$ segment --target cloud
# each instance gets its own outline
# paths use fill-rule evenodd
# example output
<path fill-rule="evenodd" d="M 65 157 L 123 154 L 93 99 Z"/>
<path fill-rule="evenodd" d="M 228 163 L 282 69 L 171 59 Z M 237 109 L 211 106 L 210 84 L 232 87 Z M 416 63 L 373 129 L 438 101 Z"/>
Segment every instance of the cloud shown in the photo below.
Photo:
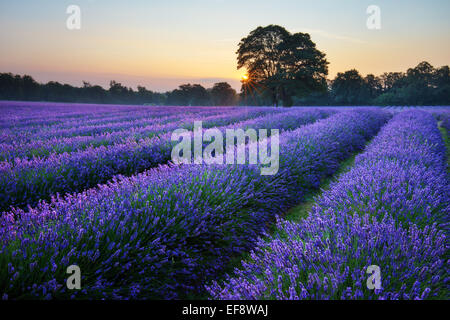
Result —
<path fill-rule="evenodd" d="M 332 33 L 322 30 L 318 29 L 303 28 L 295 30 L 292 32 L 304 32 L 309 33 L 313 35 L 316 35 L 331 39 L 339 40 L 353 43 L 362 44 L 368 44 L 369 42 L 360 39 L 342 35 Z M 240 40 L 235 38 L 225 38 L 221 39 L 217 39 L 213 42 L 220 43 L 239 43 Z"/>
<path fill-rule="evenodd" d="M 309 33 L 332 39 L 340 40 L 348 42 L 356 43 L 361 44 L 366 44 L 369 42 L 359 39 L 355 38 L 337 34 L 331 33 L 328 32 L 323 30 L 317 29 L 302 28 L 301 31 L 295 31 L 298 32 L 305 32 Z"/>
<path fill-rule="evenodd" d="M 309 33 L 314 35 L 318 35 L 326 38 L 338 40 L 355 43 L 360 44 L 368 44 L 368 42 L 360 39 L 346 36 L 332 33 L 322 30 L 318 29 L 302 28 L 298 30 L 294 30 L 294 32 L 304 32 Z M 240 40 L 239 40 L 235 38 L 223 38 L 225 39 L 220 39 L 214 40 L 214 42 L 219 43 L 239 43 Z"/>
<path fill-rule="evenodd" d="M 225 39 L 220 39 L 214 40 L 214 42 L 225 43 L 231 43 L 229 42 L 236 43 L 240 43 L 238 42 L 240 41 L 235 38 L 223 38 Z"/>

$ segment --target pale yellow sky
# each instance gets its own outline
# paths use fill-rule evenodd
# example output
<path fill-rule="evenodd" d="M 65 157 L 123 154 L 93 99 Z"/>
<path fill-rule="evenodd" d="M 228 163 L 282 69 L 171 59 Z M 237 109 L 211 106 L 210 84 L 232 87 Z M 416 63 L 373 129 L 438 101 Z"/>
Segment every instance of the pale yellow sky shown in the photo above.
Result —
<path fill-rule="evenodd" d="M 114 79 L 128 86 L 144 85 L 153 90 L 170 90 L 185 82 L 198 82 L 210 87 L 215 81 L 227 80 L 238 89 L 242 71 L 236 70 L 236 51 L 239 40 L 259 25 L 276 24 L 282 25 L 292 32 L 309 32 L 320 50 L 325 51 L 329 63 L 329 78 L 333 78 L 337 73 L 355 68 L 363 74 L 373 73 L 377 75 L 387 71 L 405 71 L 425 59 L 435 66 L 450 64 L 450 23 L 445 14 L 450 7 L 449 1 L 395 1 L 380 0 L 381 16 L 381 30 L 368 30 L 366 26 L 366 9 L 371 1 L 359 0 L 333 1 L 329 0 L 315 1 L 300 0 L 294 1 L 226 1 L 178 0 L 167 3 L 159 1 L 88 1 L 79 1 L 82 17 L 80 30 L 68 30 L 65 24 L 67 17 L 65 10 L 71 1 L 38 0 L 30 4 L 0 1 L 0 40 L 2 48 L 0 52 L 0 72 L 27 73 L 41 81 L 55 80 L 80 85 L 82 80 L 107 86 L 109 80 Z"/>

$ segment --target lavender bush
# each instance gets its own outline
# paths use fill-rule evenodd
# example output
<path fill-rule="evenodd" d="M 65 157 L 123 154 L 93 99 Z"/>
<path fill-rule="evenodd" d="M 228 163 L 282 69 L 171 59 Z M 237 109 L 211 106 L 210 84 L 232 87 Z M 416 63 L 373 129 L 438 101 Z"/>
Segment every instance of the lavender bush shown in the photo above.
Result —
<path fill-rule="evenodd" d="M 0 295 L 9 299 L 32 298 L 112 298 L 116 299 L 139 298 L 185 298 L 203 292 L 205 283 L 220 275 L 233 257 L 253 247 L 257 238 L 265 231 L 277 213 L 300 201 L 307 190 L 317 187 L 322 179 L 336 170 L 339 162 L 353 151 L 361 149 L 389 118 L 389 114 L 378 110 L 361 110 L 339 113 L 310 125 L 280 135 L 280 169 L 278 174 L 271 176 L 261 176 L 257 165 L 200 166 L 188 165 L 176 167 L 163 166 L 129 178 L 117 178 L 106 185 L 62 198 L 54 198 L 51 203 L 42 203 L 34 209 L 11 211 L 0 217 L 0 268 L 8 271 L 0 275 Z M 65 287 L 66 269 L 71 264 L 79 265 L 82 273 L 82 291 L 70 291 Z"/>
<path fill-rule="evenodd" d="M 446 171 L 445 147 L 435 121 L 430 113 L 419 111 L 409 111 L 398 114 L 378 135 L 363 154 L 356 158 L 355 165 L 318 198 L 308 218 L 296 223 L 278 220 L 276 233 L 266 240 L 260 239 L 257 247 L 251 254 L 250 259 L 243 261 L 242 268 L 237 270 L 222 283 L 214 282 L 207 288 L 214 299 L 423 299 L 448 298 L 448 242 L 449 186 Z M 381 289 L 370 290 L 366 283 L 369 276 L 366 272 L 369 265 L 378 265 L 381 269 Z"/>
<path fill-rule="evenodd" d="M 31 158 L 35 156 L 46 156 L 54 152 L 59 153 L 75 151 L 93 145 L 108 145 L 124 141 L 130 138 L 135 140 L 174 130 L 174 128 L 192 126 L 192 119 L 202 119 L 205 123 L 205 127 L 210 127 L 229 124 L 249 118 L 257 117 L 264 113 L 258 109 L 248 112 L 239 111 L 218 115 L 210 115 L 215 112 L 208 109 L 204 111 L 173 114 L 168 116 L 163 116 L 155 112 L 136 112 L 132 119 L 119 117 L 105 117 L 98 121 L 90 121 L 85 118 L 75 121 L 64 121 L 63 125 L 39 127 L 19 127 L 17 131 L 7 130 L 2 130 L 2 138 L 4 142 L 0 144 L 0 158 L 8 160 L 16 158 Z"/>
<path fill-rule="evenodd" d="M 170 131 L 182 127 L 188 127 L 193 125 L 194 120 L 198 120 L 197 115 L 193 117 L 161 126 L 155 126 L 151 129 L 155 136 L 137 140 L 129 138 L 126 142 L 106 146 L 102 145 L 97 147 L 92 146 L 82 150 L 69 153 L 53 154 L 46 157 L 36 157 L 30 160 L 17 158 L 12 162 L 4 161 L 0 163 L 0 192 L 4 195 L 0 200 L 0 210 L 5 210 L 12 206 L 24 207 L 28 205 L 34 205 L 40 200 L 47 200 L 53 194 L 81 191 L 107 181 L 118 174 L 130 175 L 170 161 L 173 144 Z M 288 112 L 289 117 L 276 117 L 269 123 L 283 129 L 285 121 L 289 130 L 293 125 L 291 119 L 295 119 L 296 126 L 300 126 L 330 115 L 324 111 L 308 111 L 302 109 Z M 218 116 L 204 118 L 205 128 L 219 124 L 235 122 L 238 115 L 234 114 L 228 117 Z M 253 124 L 255 129 L 262 128 L 268 124 L 267 117 L 260 117 Z M 250 115 L 258 115 L 260 112 L 251 112 Z"/>

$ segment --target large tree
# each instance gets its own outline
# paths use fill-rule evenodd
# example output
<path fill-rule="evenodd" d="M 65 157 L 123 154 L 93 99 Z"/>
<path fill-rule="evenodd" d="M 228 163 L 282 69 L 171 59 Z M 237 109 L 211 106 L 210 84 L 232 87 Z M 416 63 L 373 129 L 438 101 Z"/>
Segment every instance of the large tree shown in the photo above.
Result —
<path fill-rule="evenodd" d="M 334 100 L 337 104 L 344 105 L 354 105 L 359 104 L 363 102 L 364 88 L 365 90 L 365 83 L 363 78 L 356 69 L 354 69 L 341 73 L 340 71 L 335 78 L 332 83 L 331 90 Z"/>
<path fill-rule="evenodd" d="M 332 82 L 331 87 L 331 94 L 334 100 L 334 103 L 341 105 L 352 105 L 371 104 L 374 99 L 382 92 L 382 80 L 369 73 L 364 79 L 357 70 L 353 69 L 342 73 L 338 73 L 336 77 Z"/>
<path fill-rule="evenodd" d="M 169 93 L 168 98 L 168 104 L 171 105 L 200 106 L 204 106 L 210 103 L 209 95 L 207 91 L 204 87 L 199 84 L 185 84 L 181 85 L 176 89 Z"/>
<path fill-rule="evenodd" d="M 445 105 L 450 103 L 450 70 L 448 66 L 444 66 L 440 68 L 435 68 L 429 63 L 425 61 L 420 63 L 415 68 L 409 68 L 406 73 L 390 73 L 383 75 L 383 92 L 375 101 L 375 103 L 386 105 L 397 105 L 401 104 L 414 105 L 430 105 L 443 104 Z"/>
<path fill-rule="evenodd" d="M 211 98 L 214 105 L 219 106 L 226 106 L 235 104 L 236 100 L 236 92 L 231 86 L 231 85 L 226 82 L 221 82 L 214 84 L 210 92 L 211 94 Z"/>
<path fill-rule="evenodd" d="M 281 99 L 285 105 L 291 105 L 293 96 L 301 97 L 315 91 L 326 90 L 326 77 L 328 73 L 328 63 L 325 58 L 325 54 L 318 50 L 308 34 L 304 33 L 298 33 L 292 34 L 282 27 L 275 25 L 270 25 L 265 27 L 258 27 L 240 41 L 237 52 L 238 69 L 245 67 L 248 74 L 248 80 L 245 80 L 243 85 L 249 85 L 270 94 L 272 104 L 277 105 Z"/>

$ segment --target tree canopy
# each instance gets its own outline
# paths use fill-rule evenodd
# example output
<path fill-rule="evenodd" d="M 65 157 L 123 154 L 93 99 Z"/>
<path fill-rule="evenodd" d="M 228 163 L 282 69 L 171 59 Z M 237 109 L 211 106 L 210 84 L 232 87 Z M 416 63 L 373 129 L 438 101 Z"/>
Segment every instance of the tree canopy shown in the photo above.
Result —
<path fill-rule="evenodd" d="M 219 106 L 226 106 L 233 105 L 237 102 L 236 90 L 234 90 L 231 86 L 231 85 L 226 82 L 221 82 L 214 84 L 214 85 L 210 91 L 212 101 L 214 105 Z"/>
<path fill-rule="evenodd" d="M 248 74 L 248 80 L 243 82 L 243 86 L 251 86 L 250 89 L 258 90 L 269 96 L 273 105 L 278 105 L 280 100 L 286 105 L 292 105 L 292 96 L 302 97 L 316 91 L 326 91 L 326 77 L 328 73 L 328 63 L 323 53 L 317 49 L 315 44 L 307 33 L 296 33 L 292 34 L 282 27 L 275 25 L 270 25 L 265 27 L 258 27 L 239 42 L 237 53 L 238 69 L 245 67 Z"/>
<path fill-rule="evenodd" d="M 239 42 L 237 53 L 237 69 L 245 68 L 248 76 L 243 79 L 240 95 L 226 82 L 218 82 L 208 89 L 199 84 L 183 84 L 174 90 L 162 93 L 151 91 L 139 85 L 136 91 L 116 81 L 111 80 L 108 89 L 83 81 L 81 88 L 53 81 L 43 84 L 38 83 L 29 75 L 20 76 L 9 73 L 0 73 L 0 100 L 14 100 L 136 104 L 192 106 L 221 105 L 277 105 L 281 102 L 285 106 L 300 105 L 450 105 L 450 66 L 435 67 L 424 61 L 404 72 L 387 72 L 379 76 L 369 74 L 364 77 L 355 69 L 337 73 L 333 80 L 327 79 L 328 65 L 325 54 L 317 49 L 309 34 L 300 32 L 292 34 L 282 27 L 277 25 L 256 28 Z"/>
<path fill-rule="evenodd" d="M 116 81 L 111 80 L 109 84 L 109 88 L 105 89 L 98 85 L 93 85 L 89 82 L 83 81 L 81 88 L 53 81 L 43 84 L 38 83 L 30 76 L 26 75 L 22 76 L 9 73 L 0 73 L 0 100 L 48 101 L 65 102 L 100 103 L 137 104 L 168 105 L 178 105 L 183 106 L 196 105 L 200 106 L 205 105 L 234 105 L 237 101 L 236 91 L 226 82 L 220 82 L 215 84 L 212 89 L 206 89 L 199 84 L 184 84 L 171 91 L 163 93 L 154 92 L 142 86 L 137 86 L 137 90 L 127 87 Z"/>

